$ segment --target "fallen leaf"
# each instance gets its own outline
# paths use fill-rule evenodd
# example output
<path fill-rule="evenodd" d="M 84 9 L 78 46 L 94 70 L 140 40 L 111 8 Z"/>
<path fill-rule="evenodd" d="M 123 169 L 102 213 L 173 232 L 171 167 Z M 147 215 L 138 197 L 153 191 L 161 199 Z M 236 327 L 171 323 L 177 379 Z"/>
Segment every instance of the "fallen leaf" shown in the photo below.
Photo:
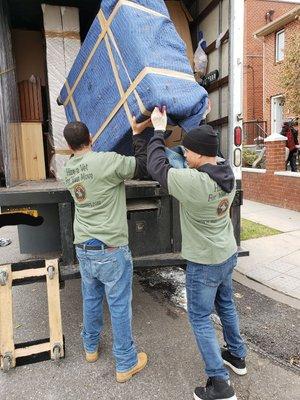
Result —
<path fill-rule="evenodd" d="M 241 294 L 237 292 L 238 293 L 234 293 L 234 296 L 239 299 L 243 298 L 245 296 Z"/>

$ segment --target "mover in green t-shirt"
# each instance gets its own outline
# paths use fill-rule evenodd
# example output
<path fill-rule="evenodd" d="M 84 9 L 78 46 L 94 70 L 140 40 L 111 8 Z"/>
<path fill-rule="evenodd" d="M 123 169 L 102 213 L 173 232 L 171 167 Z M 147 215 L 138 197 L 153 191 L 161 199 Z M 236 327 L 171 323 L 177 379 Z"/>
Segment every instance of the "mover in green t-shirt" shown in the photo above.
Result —
<path fill-rule="evenodd" d="M 151 117 L 155 133 L 148 146 L 148 160 L 147 165 L 149 174 L 170 192 L 180 202 L 180 219 L 182 235 L 182 256 L 187 260 L 186 283 L 189 317 L 199 349 L 203 358 L 208 379 L 206 387 L 196 387 L 194 394 L 194 399 L 209 400 L 237 399 L 229 380 L 229 374 L 224 364 L 228 365 L 236 374 L 243 375 L 247 372 L 245 362 L 246 350 L 244 342 L 240 335 L 238 318 L 233 298 L 232 273 L 237 261 L 237 248 L 230 216 L 230 209 L 235 193 L 235 180 L 231 167 L 225 162 L 217 164 L 218 137 L 210 126 L 202 125 L 191 130 L 184 138 L 182 143 L 189 168 L 176 169 L 171 167 L 165 153 L 164 133 L 167 122 L 166 110 L 161 111 L 156 107 Z M 221 319 L 224 337 L 227 347 L 221 352 L 210 316 L 215 308 Z"/>
<path fill-rule="evenodd" d="M 82 284 L 83 310 L 83 325 L 82 336 L 87 362 L 96 362 L 99 356 L 98 351 L 103 324 L 103 299 L 105 294 L 110 311 L 113 334 L 113 351 L 116 363 L 116 378 L 118 382 L 124 382 L 143 369 L 147 363 L 147 353 L 137 353 L 132 336 L 131 318 L 132 279 L 133 269 L 131 253 L 128 247 L 128 233 L 125 188 L 124 180 L 138 178 L 143 179 L 147 174 L 146 162 L 147 148 L 147 142 L 142 131 L 151 124 L 150 120 L 137 124 L 134 118 L 132 123 L 133 135 L 133 145 L 135 157 L 126 157 L 113 152 L 93 152 L 91 138 L 87 126 L 80 122 L 72 122 L 66 125 L 63 135 L 74 154 L 65 165 L 62 178 L 66 186 L 71 193 L 75 203 L 74 232 L 77 258 L 79 262 Z"/>

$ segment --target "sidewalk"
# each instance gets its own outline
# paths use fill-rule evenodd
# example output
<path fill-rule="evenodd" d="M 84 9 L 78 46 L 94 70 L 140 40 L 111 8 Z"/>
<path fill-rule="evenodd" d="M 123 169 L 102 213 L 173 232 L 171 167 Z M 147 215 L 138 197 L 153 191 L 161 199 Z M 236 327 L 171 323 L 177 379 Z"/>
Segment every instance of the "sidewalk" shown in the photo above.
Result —
<path fill-rule="evenodd" d="M 244 200 L 244 204 L 242 207 L 242 218 L 244 218 L 279 230 L 284 233 L 278 235 L 252 239 L 242 242 L 243 249 L 250 251 L 250 256 L 246 257 L 240 258 L 237 271 L 249 278 L 286 295 L 300 300 L 300 212 L 293 211 L 259 203 L 248 200 Z"/>

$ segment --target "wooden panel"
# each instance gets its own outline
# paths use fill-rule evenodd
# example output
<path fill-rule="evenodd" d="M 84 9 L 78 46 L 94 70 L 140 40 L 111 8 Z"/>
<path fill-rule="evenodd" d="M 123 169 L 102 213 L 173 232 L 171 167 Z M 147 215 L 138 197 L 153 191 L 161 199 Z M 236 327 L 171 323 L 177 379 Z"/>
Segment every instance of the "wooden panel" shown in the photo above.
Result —
<path fill-rule="evenodd" d="M 12 362 L 14 367 L 15 363 L 13 332 L 13 315 L 12 292 L 12 280 L 11 265 L 3 265 L 0 269 L 1 271 L 5 271 L 8 275 L 8 279 L 5 285 L 0 285 L 0 353 L 2 357 L 8 352 L 12 357 Z"/>
<path fill-rule="evenodd" d="M 211 127 L 216 127 L 221 126 L 225 124 L 228 124 L 228 116 L 215 120 L 207 122 L 209 123 L 207 124 L 213 126 Z"/>
<path fill-rule="evenodd" d="M 181 2 L 177 1 L 173 1 L 167 0 L 166 3 L 170 16 L 175 26 L 178 33 L 187 46 L 187 55 L 189 59 L 192 66 L 193 66 L 193 49 L 190 31 L 188 18 L 184 9 L 182 6 Z"/>
<path fill-rule="evenodd" d="M 40 80 L 37 78 L 35 83 L 32 83 L 28 80 L 18 83 L 19 94 L 21 115 L 21 122 L 42 122 L 43 120 L 42 100 L 41 91 L 41 87 Z"/>
<path fill-rule="evenodd" d="M 41 123 L 21 123 L 22 133 L 22 150 L 24 163 L 25 177 L 26 180 L 37 180 L 46 179 L 45 163 L 44 154 L 43 140 L 42 129 Z"/>
<path fill-rule="evenodd" d="M 25 171 L 23 154 L 22 149 L 22 132 L 21 123 L 10 123 L 8 126 L 8 133 L 10 140 L 9 158 L 11 173 L 11 180 L 16 182 L 21 181 L 25 179 Z"/>
<path fill-rule="evenodd" d="M 198 26 L 199 31 L 202 31 L 204 35 L 204 39 L 208 45 L 216 40 L 217 37 L 219 33 L 219 9 L 220 8 L 216 7 L 210 13 Z"/>
<path fill-rule="evenodd" d="M 60 356 L 63 357 L 63 336 L 62 327 L 61 312 L 60 301 L 59 278 L 59 274 L 58 259 L 53 260 L 46 260 L 46 269 L 51 266 L 55 267 L 54 268 L 54 275 L 51 280 L 47 273 L 47 288 L 48 302 L 49 322 L 50 336 L 51 354 L 51 358 L 53 358 L 53 349 L 55 345 L 59 344 L 61 348 L 61 352 Z"/>
<path fill-rule="evenodd" d="M 223 0 L 222 3 L 222 29 L 221 27 L 222 32 L 223 32 L 229 29 L 229 4 L 230 0 Z"/>
<path fill-rule="evenodd" d="M 228 76 L 222 78 L 217 81 L 216 81 L 209 85 L 206 89 L 209 94 L 217 89 L 222 87 L 228 84 Z"/>
<path fill-rule="evenodd" d="M 27 347 L 19 348 L 15 350 L 15 356 L 16 358 L 28 356 L 41 353 L 43 352 L 50 351 L 50 342 L 46 342 L 48 343 L 37 344 L 39 345 L 32 345 Z"/>
<path fill-rule="evenodd" d="M 204 10 L 203 9 L 195 20 L 194 19 L 193 25 L 197 25 L 203 21 L 218 5 L 220 2 L 220 0 L 212 0 L 207 6 Z"/>
<path fill-rule="evenodd" d="M 24 279 L 32 277 L 46 276 L 47 272 L 45 268 L 35 268 L 33 269 L 29 269 L 17 271 L 14 271 L 12 274 L 12 278 L 13 280 Z"/>

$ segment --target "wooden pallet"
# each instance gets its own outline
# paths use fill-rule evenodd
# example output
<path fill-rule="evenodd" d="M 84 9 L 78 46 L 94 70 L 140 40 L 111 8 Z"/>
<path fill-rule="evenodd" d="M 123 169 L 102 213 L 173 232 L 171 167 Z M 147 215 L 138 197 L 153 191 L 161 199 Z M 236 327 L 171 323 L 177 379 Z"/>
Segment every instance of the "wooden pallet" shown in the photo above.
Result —
<path fill-rule="evenodd" d="M 59 284 L 59 272 L 58 259 L 42 261 L 40 266 L 31 266 L 29 262 L 24 265 L 12 264 L 4 265 L 0 266 L 0 361 L 1 369 L 5 372 L 15 367 L 26 363 L 35 362 L 46 359 L 58 360 L 60 358 L 64 357 L 64 342 L 62 329 Z M 15 344 L 13 330 L 13 303 L 12 286 L 30 280 L 31 282 L 42 278 L 46 279 L 47 289 L 50 338 L 32 342 L 28 342 L 20 344 Z"/>

